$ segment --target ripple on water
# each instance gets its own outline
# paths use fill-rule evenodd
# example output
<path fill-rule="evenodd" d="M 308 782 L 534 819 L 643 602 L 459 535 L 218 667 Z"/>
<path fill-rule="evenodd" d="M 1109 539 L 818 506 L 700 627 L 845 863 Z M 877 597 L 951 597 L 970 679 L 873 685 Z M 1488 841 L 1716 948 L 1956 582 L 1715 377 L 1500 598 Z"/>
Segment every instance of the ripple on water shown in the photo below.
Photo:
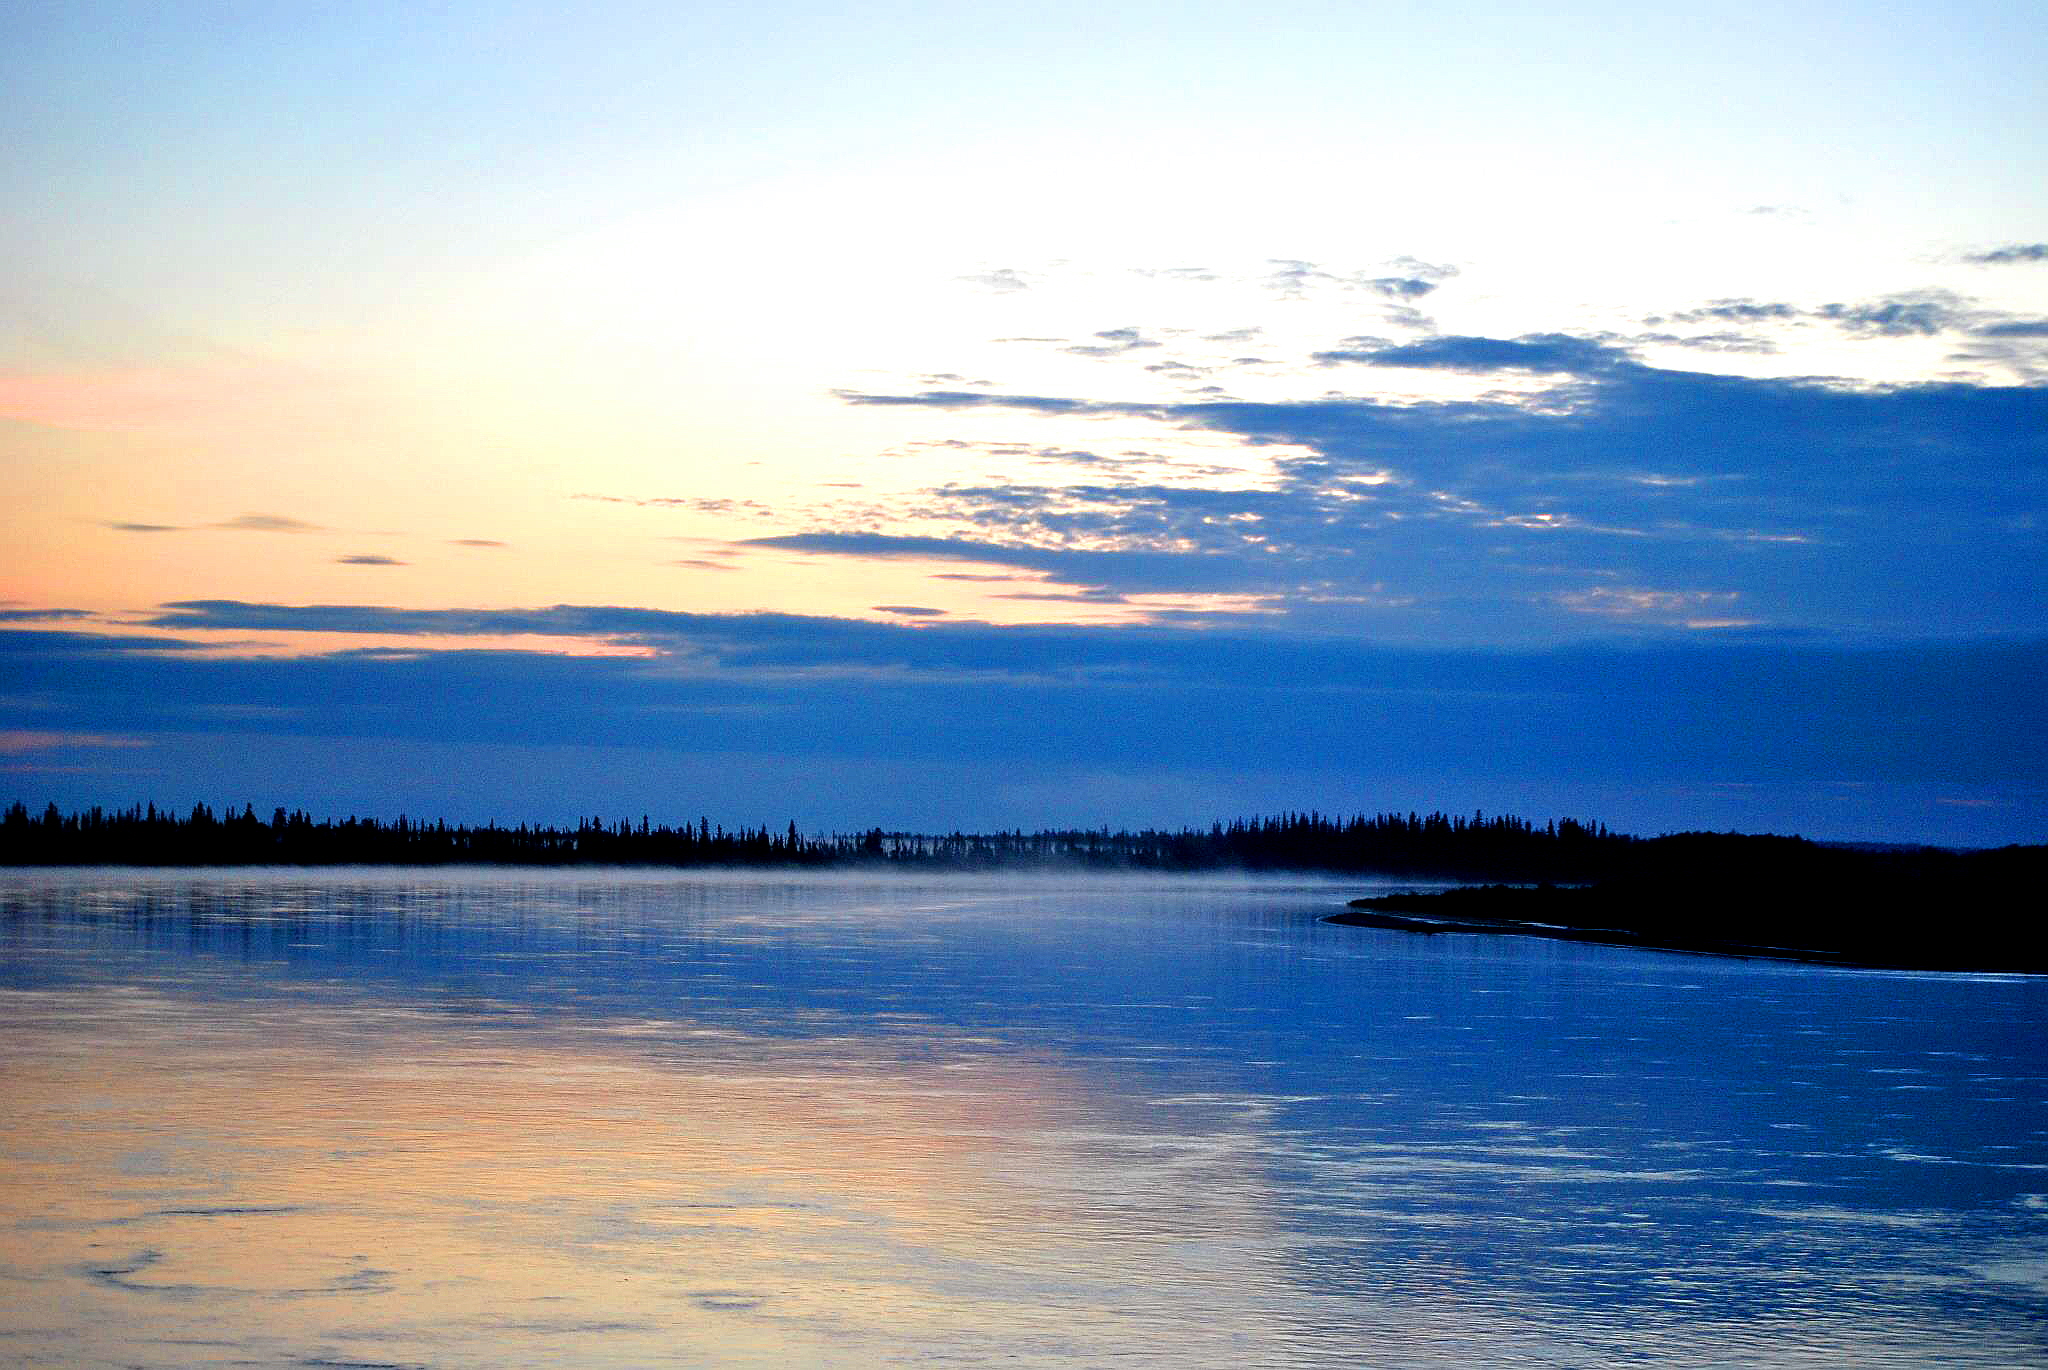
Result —
<path fill-rule="evenodd" d="M 1316 923 L 1354 890 L 1302 882 L 902 882 L 394 873 L 129 875 L 0 876 L 0 1280 L 31 1297 L 0 1300 L 0 1335 L 30 1363 L 501 1365 L 515 1363 L 870 1366 L 919 1359 L 1049 1365 L 2008 1365 L 2046 1360 L 2048 1063 L 2041 985 L 2003 977 L 1879 977 L 1550 944 L 1459 946 Z"/>

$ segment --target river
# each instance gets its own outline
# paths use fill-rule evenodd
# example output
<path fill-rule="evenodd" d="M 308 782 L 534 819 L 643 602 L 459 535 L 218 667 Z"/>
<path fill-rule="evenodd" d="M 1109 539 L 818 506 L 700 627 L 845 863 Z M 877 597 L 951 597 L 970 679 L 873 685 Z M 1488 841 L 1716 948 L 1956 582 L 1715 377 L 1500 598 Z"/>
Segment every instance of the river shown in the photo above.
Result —
<path fill-rule="evenodd" d="M 2048 981 L 2011 976 L 1863 972 L 1511 938 L 1431 936 L 1322 924 L 1369 880 L 336 870 L 0 873 L 0 1363 L 81 1366 L 887 1366 L 2048 1365 Z"/>

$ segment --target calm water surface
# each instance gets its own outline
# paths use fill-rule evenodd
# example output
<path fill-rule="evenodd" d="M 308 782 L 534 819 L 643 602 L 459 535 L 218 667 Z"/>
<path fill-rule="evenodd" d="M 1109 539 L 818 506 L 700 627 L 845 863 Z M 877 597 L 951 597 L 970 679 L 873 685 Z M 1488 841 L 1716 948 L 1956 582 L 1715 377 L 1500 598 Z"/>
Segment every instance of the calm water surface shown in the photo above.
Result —
<path fill-rule="evenodd" d="M 1088 1365 L 2048 1365 L 2048 983 L 2012 977 L 1843 972 L 1526 940 L 1428 937 L 1319 924 L 1358 883 L 367 872 L 89 872 L 0 874 L 0 1363 L 67 1365 Z"/>

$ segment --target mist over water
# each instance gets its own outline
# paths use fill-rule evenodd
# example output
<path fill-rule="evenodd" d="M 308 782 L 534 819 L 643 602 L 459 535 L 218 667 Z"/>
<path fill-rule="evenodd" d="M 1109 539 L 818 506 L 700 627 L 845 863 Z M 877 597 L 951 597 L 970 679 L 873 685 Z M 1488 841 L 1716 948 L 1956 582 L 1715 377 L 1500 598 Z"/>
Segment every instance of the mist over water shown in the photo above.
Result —
<path fill-rule="evenodd" d="M 1369 886 L 1356 881 L 352 871 L 0 874 L 0 1361 L 86 1365 L 874 1365 L 898 1363 L 1368 1365 L 2014 1365 L 2048 1357 L 2048 983 L 2015 977 L 1867 973 L 1527 940 L 1414 935 L 1318 923 Z"/>

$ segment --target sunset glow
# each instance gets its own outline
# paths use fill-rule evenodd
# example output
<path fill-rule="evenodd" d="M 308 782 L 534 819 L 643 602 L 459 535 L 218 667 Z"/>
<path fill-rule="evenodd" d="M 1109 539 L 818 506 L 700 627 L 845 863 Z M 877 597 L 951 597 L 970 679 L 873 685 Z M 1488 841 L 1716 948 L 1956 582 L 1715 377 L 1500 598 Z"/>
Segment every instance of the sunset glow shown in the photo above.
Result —
<path fill-rule="evenodd" d="M 0 732 L 80 741 L 10 752 L 5 789 L 36 805 L 225 799 L 557 818 L 591 804 L 586 776 L 420 792 L 421 741 L 360 704 L 411 687 L 398 662 L 447 657 L 471 706 L 435 746 L 581 747 L 589 730 L 531 710 L 522 680 L 560 658 L 592 663 L 559 697 L 605 699 L 624 803 L 806 825 L 1200 821 L 1255 805 L 1600 808 L 1634 827 L 1753 825 L 1829 836 L 2021 841 L 2048 823 L 2048 725 L 2034 683 L 2048 657 L 2048 35 L 2030 5 L 1727 7 L 1705 15 L 1478 5 L 1427 15 L 1360 5 L 710 7 L 111 5 L 6 7 L 0 40 L 0 302 Z M 1546 699 L 1600 703 L 1647 674 L 1674 682 L 1638 721 L 1666 739 L 1719 717 L 1728 743 L 1648 770 L 1527 738 L 1557 725 Z M 1157 728 L 1143 762 L 923 742 L 962 709 L 1031 720 L 1034 736 L 1092 716 L 1110 679 Z M 1074 813 L 1016 794 L 952 816 L 881 780 L 819 788 L 764 779 L 827 757 L 836 776 L 938 765 L 994 778 L 1069 764 Z M 790 727 L 737 773 L 675 711 L 790 709 Z M 839 696 L 804 697 L 801 682 L 843 678 L 851 641 L 902 741 L 850 742 Z M 638 694 L 601 662 L 702 679 L 717 705 Z M 1269 714 L 1295 720 L 1284 756 L 1225 726 Z M 1491 690 L 1492 748 L 1441 720 Z M 347 758 L 348 784 L 326 783 L 292 759 L 315 744 Z M 1805 722 L 1771 704 L 1783 676 L 1818 684 Z M 1343 700 L 1284 687 L 1318 653 Z M 1905 681 L 1889 701 L 1845 679 Z"/>

